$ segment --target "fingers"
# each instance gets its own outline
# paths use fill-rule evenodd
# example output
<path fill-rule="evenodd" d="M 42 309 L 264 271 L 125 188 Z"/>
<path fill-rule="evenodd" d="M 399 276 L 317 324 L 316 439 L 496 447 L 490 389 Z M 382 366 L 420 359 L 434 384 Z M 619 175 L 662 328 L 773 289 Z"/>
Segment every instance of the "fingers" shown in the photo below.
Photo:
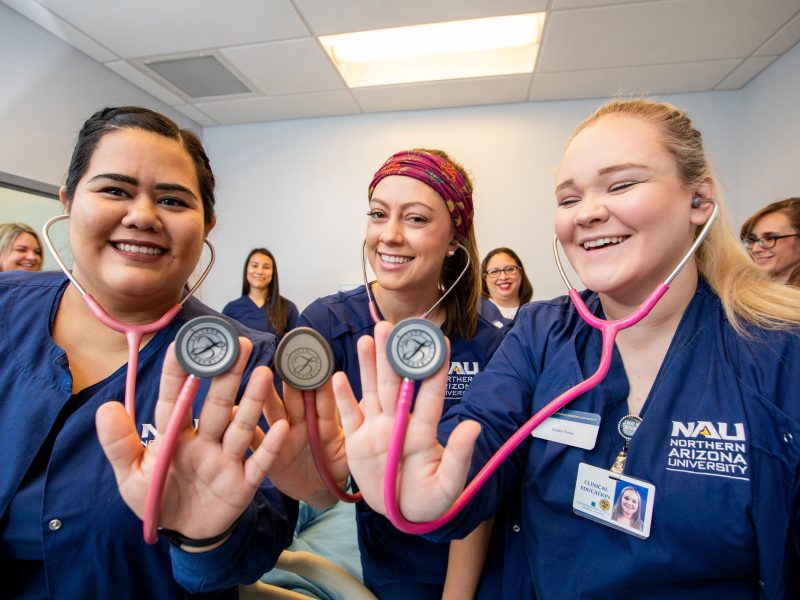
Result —
<path fill-rule="evenodd" d="M 231 369 L 213 379 L 201 410 L 197 431 L 199 435 L 209 440 L 220 440 L 231 420 L 231 415 L 244 370 L 252 350 L 252 344 L 247 338 L 239 337 L 240 349 L 239 357 Z M 260 402 L 263 404 L 263 397 Z"/>
<path fill-rule="evenodd" d="M 356 400 L 346 375 L 342 372 L 336 372 L 332 378 L 332 386 L 342 425 L 346 437 L 350 436 L 358 430 L 364 420 L 364 415 L 359 404 Z"/>
<path fill-rule="evenodd" d="M 282 447 L 286 441 L 290 430 L 289 423 L 285 420 L 280 420 L 272 425 L 260 444 L 254 451 L 245 463 L 245 478 L 248 484 L 254 488 L 260 485 L 264 478 L 268 476 L 269 469 L 278 458 Z"/>
<path fill-rule="evenodd" d="M 322 422 L 332 422 L 337 420 L 338 418 L 332 384 L 330 379 L 316 390 L 316 404 L 318 419 Z"/>
<path fill-rule="evenodd" d="M 283 381 L 283 402 L 288 419 L 292 427 L 305 424 L 306 420 L 302 391 L 296 389 L 292 387 L 287 383 Z"/>
<path fill-rule="evenodd" d="M 271 372 L 269 374 L 269 391 L 266 402 L 263 408 L 263 413 L 266 420 L 270 426 L 279 420 L 287 418 L 286 410 L 283 402 L 274 387 L 274 378 Z M 260 438 L 257 443 L 260 444 Z"/>
<path fill-rule="evenodd" d="M 375 339 L 375 348 L 378 394 L 382 411 L 389 415 L 394 415 L 401 378 L 394 370 L 389 363 L 386 352 L 387 339 L 393 327 L 390 323 L 384 321 L 377 323 L 374 329 Z"/>
<path fill-rule="evenodd" d="M 258 422 L 262 413 L 262 407 L 269 394 L 274 392 L 270 368 L 263 366 L 258 366 L 253 372 L 247 387 L 235 413 L 222 438 L 223 451 L 233 459 L 240 460 L 253 441 L 255 432 L 258 427 Z"/>
<path fill-rule="evenodd" d="M 144 450 L 134 424 L 128 416 L 123 405 L 115 400 L 105 403 L 98 408 L 95 419 L 98 438 L 102 448 L 113 469 L 118 484 L 122 484 L 137 466 Z"/>
<path fill-rule="evenodd" d="M 474 421 L 464 421 L 457 426 L 450 435 L 447 445 L 444 450 L 439 468 L 439 476 L 442 487 L 448 495 L 454 498 L 463 490 L 470 466 L 475 442 L 481 430 L 480 425 Z"/>
<path fill-rule="evenodd" d="M 155 421 L 156 429 L 162 433 L 166 431 L 166 426 L 175 407 L 176 400 L 187 375 L 177 361 L 173 341 L 168 348 L 162 368 L 159 390 L 159 396 L 155 411 Z M 190 423 L 192 415 L 188 413 L 186 426 Z"/>
<path fill-rule="evenodd" d="M 377 378 L 374 340 L 369 336 L 362 336 L 357 343 L 357 349 L 362 392 L 362 396 L 361 407 L 365 417 L 369 417 L 381 414 L 381 409 L 378 394 Z M 351 389 L 349 385 L 347 389 Z"/>

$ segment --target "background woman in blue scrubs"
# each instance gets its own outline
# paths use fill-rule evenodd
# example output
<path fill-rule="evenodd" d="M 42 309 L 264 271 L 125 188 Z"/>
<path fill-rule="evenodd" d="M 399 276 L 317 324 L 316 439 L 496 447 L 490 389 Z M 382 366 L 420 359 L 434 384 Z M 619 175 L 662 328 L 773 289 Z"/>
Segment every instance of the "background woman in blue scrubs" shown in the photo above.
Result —
<path fill-rule="evenodd" d="M 181 325 L 192 317 L 217 313 L 190 298 L 173 322 L 159 332 L 146 336 L 140 349 L 135 424 L 123 408 L 128 351 L 125 336 L 98 322 L 64 274 L 58 273 L 0 273 L 0 439 L 4 440 L 0 476 L 0 598 L 185 598 L 202 593 L 203 598 L 235 597 L 237 583 L 253 581 L 273 564 L 291 538 L 297 505 L 264 478 L 287 432 L 286 422 L 275 425 L 247 461 L 244 457 L 272 383 L 268 364 L 274 351 L 275 337 L 246 330 L 252 341 L 240 336 L 241 355 L 230 371 L 203 385 L 193 407 L 196 430 L 189 415 L 167 478 L 160 525 L 193 540 L 206 540 L 228 531 L 225 539 L 197 548 L 171 546 L 163 537 L 152 547 L 143 542 L 141 515 L 160 442 L 155 431 L 163 431 L 184 376 L 170 345 Z M 205 238 L 214 225 L 214 177 L 199 138 L 158 113 L 140 107 L 103 108 L 83 124 L 60 197 L 67 213 L 74 277 L 115 320 L 133 324 L 154 322 L 181 299 L 184 286 L 200 260 Z M 239 400 L 239 410 L 232 416 L 233 403 Z"/>
<path fill-rule="evenodd" d="M 530 301 L 533 295 L 533 289 L 527 274 L 518 255 L 512 249 L 505 247 L 499 247 L 490 251 L 484 258 L 481 265 L 482 281 L 482 294 L 479 307 L 479 314 L 505 333 L 510 329 L 514 322 L 520 306 Z"/>
<path fill-rule="evenodd" d="M 455 520 L 428 536 L 436 540 L 462 536 L 495 512 L 506 489 L 516 490 L 522 510 L 518 531 L 525 549 L 524 561 L 509 563 L 503 582 L 515 579 L 529 586 L 520 596 L 543 598 L 798 598 L 798 507 L 800 503 L 800 291 L 772 281 L 748 259 L 724 218 L 720 218 L 657 306 L 638 325 L 619 333 L 607 379 L 566 407 L 600 417 L 593 448 L 528 436 Z M 703 149 L 702 138 L 686 114 L 670 104 L 631 99 L 605 104 L 576 130 L 561 162 L 556 189 L 556 235 L 587 290 L 581 294 L 592 313 L 611 320 L 628 315 L 672 272 L 721 198 Z M 410 520 L 430 520 L 445 513 L 471 477 L 518 427 L 565 389 L 591 375 L 598 365 L 601 334 L 582 321 L 570 301 L 564 297 L 525 306 L 489 365 L 439 424 L 440 445 L 431 423 L 438 422 L 446 376 L 444 369 L 422 385 L 408 431 L 399 483 L 401 509 Z M 357 405 L 345 378 L 337 373 L 333 383 L 346 437 L 350 470 L 373 509 L 384 513 L 382 477 L 398 382 L 381 352 L 390 327 L 382 323 L 375 328 L 375 343 L 360 344 L 362 403 Z M 628 414 L 643 419 L 627 447 L 624 475 L 652 484 L 652 509 L 643 513 L 651 528 L 647 539 L 579 516 L 572 509 L 580 467 L 608 471 L 626 444 L 617 427 Z"/>
<path fill-rule="evenodd" d="M 223 309 L 222 313 L 253 329 L 273 333 L 279 338 L 297 325 L 298 311 L 294 303 L 280 295 L 280 289 L 277 263 L 270 251 L 264 248 L 256 248 L 250 252 L 244 264 L 242 288 L 242 297 L 227 304 Z"/>

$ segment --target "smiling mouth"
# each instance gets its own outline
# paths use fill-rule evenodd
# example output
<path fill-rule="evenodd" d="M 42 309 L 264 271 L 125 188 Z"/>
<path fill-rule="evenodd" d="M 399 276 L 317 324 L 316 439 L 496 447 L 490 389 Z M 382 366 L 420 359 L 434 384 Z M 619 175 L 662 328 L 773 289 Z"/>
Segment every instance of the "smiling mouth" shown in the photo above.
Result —
<path fill-rule="evenodd" d="M 409 257 L 391 255 L 378 253 L 380 258 L 384 262 L 394 264 L 404 264 L 409 262 L 413 259 Z"/>
<path fill-rule="evenodd" d="M 587 241 L 582 244 L 584 249 L 588 251 L 609 246 L 616 245 L 628 239 L 631 236 L 615 236 L 611 237 L 606 237 Z"/>
<path fill-rule="evenodd" d="M 167 251 L 162 248 L 151 246 L 133 245 L 135 244 L 121 243 L 111 243 L 115 248 L 121 251 L 130 253 L 154 256 L 163 254 Z"/>

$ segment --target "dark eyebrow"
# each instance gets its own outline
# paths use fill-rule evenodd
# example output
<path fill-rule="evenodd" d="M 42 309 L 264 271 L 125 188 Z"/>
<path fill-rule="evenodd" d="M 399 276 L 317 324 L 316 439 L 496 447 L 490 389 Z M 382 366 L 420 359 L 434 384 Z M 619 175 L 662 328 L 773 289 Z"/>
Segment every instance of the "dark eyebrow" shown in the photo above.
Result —
<path fill-rule="evenodd" d="M 87 183 L 93 182 L 97 180 L 106 179 L 135 186 L 139 184 L 138 180 L 135 178 L 127 175 L 112 173 L 106 173 L 93 176 Z M 194 192 L 185 186 L 175 183 L 157 183 L 154 189 L 165 191 L 172 191 L 183 192 L 197 199 L 197 197 Z"/>
<path fill-rule="evenodd" d="M 612 173 L 633 169 L 646 169 L 650 168 L 645 165 L 637 163 L 625 163 L 602 168 L 597 173 L 602 176 Z M 563 188 L 574 184 L 574 179 L 571 178 L 564 181 L 557 186 L 555 190 L 556 193 Z"/>

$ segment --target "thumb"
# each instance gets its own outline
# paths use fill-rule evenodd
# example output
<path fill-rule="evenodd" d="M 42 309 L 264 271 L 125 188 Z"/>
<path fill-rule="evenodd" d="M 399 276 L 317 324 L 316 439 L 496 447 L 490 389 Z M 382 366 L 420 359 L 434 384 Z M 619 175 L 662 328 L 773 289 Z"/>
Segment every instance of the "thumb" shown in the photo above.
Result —
<path fill-rule="evenodd" d="M 132 473 L 139 462 L 144 450 L 134 424 L 129 417 L 122 403 L 115 401 L 110 401 L 100 406 L 96 413 L 96 428 L 100 444 L 113 469 L 118 485 L 122 484 Z"/>

